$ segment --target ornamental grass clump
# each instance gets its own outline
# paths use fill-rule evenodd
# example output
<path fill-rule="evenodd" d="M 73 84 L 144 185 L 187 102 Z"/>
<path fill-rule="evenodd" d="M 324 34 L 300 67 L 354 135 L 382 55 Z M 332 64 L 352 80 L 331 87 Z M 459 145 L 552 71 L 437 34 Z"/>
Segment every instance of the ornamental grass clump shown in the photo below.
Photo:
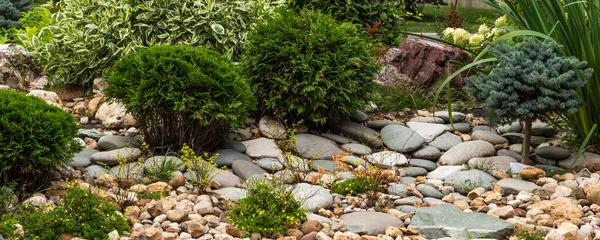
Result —
<path fill-rule="evenodd" d="M 575 112 L 582 102 L 575 94 L 591 74 L 591 69 L 587 67 L 587 63 L 572 57 L 563 57 L 560 46 L 556 42 L 549 40 L 541 41 L 534 38 L 525 38 L 522 43 L 515 46 L 511 46 L 504 43 L 499 43 L 493 46 L 492 53 L 499 62 L 489 75 L 480 75 L 467 78 L 465 90 L 478 101 L 482 102 L 485 108 L 496 117 L 506 121 L 517 119 L 525 122 L 522 156 L 524 163 L 528 163 L 532 121 L 539 118 L 543 118 L 548 113 L 570 113 Z"/>
<path fill-rule="evenodd" d="M 125 56 L 115 64 L 107 79 L 110 85 L 104 90 L 108 96 L 119 99 L 140 123 L 145 142 L 149 144 L 151 148 L 167 150 L 171 148 L 180 149 L 186 144 L 195 151 L 214 147 L 227 132 L 230 127 L 237 127 L 244 124 L 249 111 L 253 109 L 256 101 L 236 65 L 229 59 L 214 51 L 204 48 L 194 48 L 182 45 L 176 46 L 155 46 L 142 51 Z"/>
<path fill-rule="evenodd" d="M 373 80 L 378 71 L 379 67 L 371 56 L 370 46 L 363 37 L 358 36 L 358 30 L 353 24 L 336 21 L 329 16 L 316 11 L 302 10 L 298 13 L 289 10 L 280 11 L 271 19 L 257 26 L 255 32 L 248 37 L 249 41 L 241 65 L 254 91 L 256 98 L 260 100 L 259 105 L 260 110 L 292 122 L 303 120 L 305 124 L 323 126 L 329 121 L 336 121 L 351 114 L 357 109 L 361 109 L 367 104 L 368 96 L 375 86 Z"/>

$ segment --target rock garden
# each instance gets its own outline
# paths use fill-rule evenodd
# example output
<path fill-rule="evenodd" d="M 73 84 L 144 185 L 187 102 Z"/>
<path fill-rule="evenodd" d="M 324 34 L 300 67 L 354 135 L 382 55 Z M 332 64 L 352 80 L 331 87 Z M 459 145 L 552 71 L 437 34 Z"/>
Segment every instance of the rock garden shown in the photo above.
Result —
<path fill-rule="evenodd" d="M 544 32 L 553 20 L 583 31 L 597 42 L 579 41 L 588 51 L 600 54 L 600 35 L 592 24 L 600 20 L 597 2 L 553 6 L 549 0 L 534 3 L 518 0 L 510 7 L 502 1 L 484 1 L 498 10 L 499 18 L 482 23 L 474 33 L 464 29 L 453 4 L 438 39 L 411 37 L 401 29 L 406 20 L 417 17 L 412 6 L 392 2 L 262 1 L 120 1 L 101 3 L 63 0 L 28 9 L 29 1 L 1 3 L 23 15 L 9 24 L 0 21 L 0 84 L 0 239 L 138 239 L 161 240 L 190 239 L 376 240 L 441 239 L 600 239 L 600 134 L 597 129 L 600 89 L 599 64 L 564 39 L 570 29 Z M 568 13 L 570 20 L 547 18 Z"/>

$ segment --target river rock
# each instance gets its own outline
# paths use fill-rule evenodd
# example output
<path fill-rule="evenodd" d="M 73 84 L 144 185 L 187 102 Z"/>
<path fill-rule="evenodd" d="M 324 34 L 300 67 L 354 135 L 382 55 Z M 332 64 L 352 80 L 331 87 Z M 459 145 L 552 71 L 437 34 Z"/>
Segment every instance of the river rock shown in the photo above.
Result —
<path fill-rule="evenodd" d="M 381 151 L 383 152 L 379 152 L 369 155 L 366 156 L 366 159 L 377 166 L 385 168 L 390 168 L 394 166 L 402 165 L 406 165 L 408 162 L 407 158 L 403 154 L 392 151 Z"/>
<path fill-rule="evenodd" d="M 357 123 L 349 121 L 341 121 L 330 126 L 332 131 L 345 135 L 360 141 L 361 143 L 365 143 L 372 147 L 376 147 L 377 148 L 383 145 L 383 142 L 379 138 L 379 133 L 372 129 Z"/>
<path fill-rule="evenodd" d="M 336 155 L 344 151 L 340 150 L 336 144 L 330 140 L 316 135 L 308 134 L 297 134 L 296 137 L 295 148 L 300 156 L 300 157 L 308 159 L 325 159 L 327 160 L 332 159 L 332 155 Z"/>
<path fill-rule="evenodd" d="M 384 143 L 389 149 L 400 152 L 410 152 L 420 148 L 425 142 L 425 139 L 420 135 L 410 128 L 399 125 L 390 125 L 385 127 L 381 131 L 381 137 Z"/>
<path fill-rule="evenodd" d="M 474 141 L 464 142 L 457 145 L 453 147 L 446 152 L 440 157 L 439 162 L 446 165 L 461 165 L 467 163 L 471 158 L 480 157 L 486 157 L 493 156 L 496 152 L 495 146 L 488 142 L 480 140 L 476 140 Z"/>
<path fill-rule="evenodd" d="M 321 208 L 328 209 L 330 208 L 333 202 L 333 198 L 330 192 L 326 189 L 321 186 L 313 185 L 306 183 L 300 183 L 295 186 L 292 193 L 296 200 L 300 201 L 304 210 L 315 213 Z"/>
<path fill-rule="evenodd" d="M 281 151 L 277 145 L 274 140 L 262 137 L 255 139 L 241 142 L 246 146 L 246 154 L 252 158 L 276 158 L 281 155 Z"/>
<path fill-rule="evenodd" d="M 339 219 L 343 221 L 346 226 L 347 226 L 349 231 L 359 234 L 364 234 L 374 236 L 385 233 L 385 229 L 389 226 L 403 228 L 404 224 L 400 219 L 390 214 L 383 213 L 379 212 L 352 212 L 354 213 L 343 214 Z"/>
<path fill-rule="evenodd" d="M 244 160 L 248 161 L 252 159 L 246 155 L 231 149 L 222 149 L 217 151 L 218 157 L 213 161 L 220 167 L 224 166 L 231 167 L 234 160 Z"/>
<path fill-rule="evenodd" d="M 447 151 L 458 144 L 463 142 L 462 138 L 452 133 L 448 132 L 446 132 L 428 144 L 440 150 L 441 151 Z"/>
<path fill-rule="evenodd" d="M 408 121 L 407 126 L 412 129 L 424 138 L 426 142 L 430 142 L 440 135 L 450 130 L 446 125 L 440 124 L 427 123 L 413 122 L 409 122 Z"/>

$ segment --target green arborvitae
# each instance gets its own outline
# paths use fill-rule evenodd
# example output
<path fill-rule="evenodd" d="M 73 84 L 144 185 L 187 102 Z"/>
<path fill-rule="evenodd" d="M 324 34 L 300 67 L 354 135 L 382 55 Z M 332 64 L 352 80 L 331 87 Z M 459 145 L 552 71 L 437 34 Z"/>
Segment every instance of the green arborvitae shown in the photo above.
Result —
<path fill-rule="evenodd" d="M 29 6 L 33 0 L 0 0 L 0 29 L 5 28 L 3 29 L 8 29 L 14 27 L 20 27 L 21 23 L 18 21 L 21 17 L 21 13 L 29 10 Z"/>
<path fill-rule="evenodd" d="M 528 38 L 516 46 L 511 46 L 504 43 L 493 45 L 492 52 L 500 62 L 489 75 L 472 76 L 466 80 L 466 91 L 482 103 L 487 110 L 495 116 L 504 120 L 519 119 L 525 121 L 525 136 L 523 156 L 524 160 L 528 159 L 528 153 L 530 134 L 531 120 L 541 118 L 548 112 L 565 113 L 573 113 L 582 103 L 575 93 L 584 84 L 584 78 L 591 76 L 591 69 L 587 68 L 587 63 L 572 57 L 564 57 L 558 44 L 550 40 L 540 41 L 533 38 Z"/>

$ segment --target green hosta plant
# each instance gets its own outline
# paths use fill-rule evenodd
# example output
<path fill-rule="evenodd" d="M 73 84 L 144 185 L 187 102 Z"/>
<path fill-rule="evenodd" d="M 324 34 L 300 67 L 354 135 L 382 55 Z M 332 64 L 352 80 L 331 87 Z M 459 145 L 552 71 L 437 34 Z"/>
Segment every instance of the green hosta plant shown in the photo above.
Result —
<path fill-rule="evenodd" d="M 369 93 L 374 89 L 373 77 L 377 74 L 379 67 L 371 56 L 370 45 L 361 37 L 357 35 L 359 31 L 353 24 L 336 21 L 329 16 L 316 11 L 303 10 L 298 14 L 292 11 L 279 11 L 273 18 L 257 26 L 255 31 L 250 35 L 246 53 L 242 60 L 242 68 L 252 86 L 261 110 L 293 122 L 303 120 L 306 124 L 323 125 L 328 121 L 335 121 L 350 114 L 366 105 Z"/>
<path fill-rule="evenodd" d="M 499 43 L 492 48 L 492 53 L 499 62 L 489 75 L 479 75 L 466 78 L 466 90 L 477 100 L 483 103 L 484 107 L 495 116 L 505 120 L 519 119 L 525 122 L 524 129 L 525 138 L 523 144 L 522 158 L 524 162 L 529 159 L 529 144 L 531 136 L 532 121 L 537 118 L 542 118 L 549 112 L 567 113 L 574 112 L 582 103 L 575 93 L 592 73 L 586 62 L 582 62 L 573 57 L 563 57 L 560 47 L 556 42 L 550 40 L 540 41 L 534 38 L 526 38 L 523 42 L 515 46 Z"/>
<path fill-rule="evenodd" d="M 106 69 L 113 65 L 119 58 L 133 52 L 139 51 L 153 45 L 173 45 L 180 44 L 198 47 L 208 47 L 235 60 L 240 54 L 246 42 L 246 36 L 252 24 L 269 15 L 272 10 L 282 4 L 269 0 L 250 0 L 246 1 L 228 0 L 173 0 L 165 1 L 143 0 L 61 0 L 59 11 L 53 15 L 58 24 L 50 27 L 54 33 L 55 41 L 38 51 L 43 52 L 48 49 L 48 54 L 41 54 L 45 69 L 53 84 L 75 83 L 89 86 L 93 79 L 104 75 Z"/>

